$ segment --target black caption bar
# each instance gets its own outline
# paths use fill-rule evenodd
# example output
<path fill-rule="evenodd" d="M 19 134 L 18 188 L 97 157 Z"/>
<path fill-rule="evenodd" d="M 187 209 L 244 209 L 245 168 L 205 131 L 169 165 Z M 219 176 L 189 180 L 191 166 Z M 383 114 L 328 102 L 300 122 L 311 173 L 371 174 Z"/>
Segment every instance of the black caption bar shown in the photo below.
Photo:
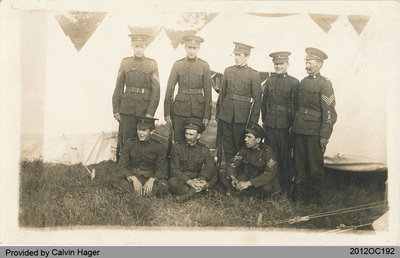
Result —
<path fill-rule="evenodd" d="M 218 257 L 227 257 L 231 258 L 240 257 L 247 257 L 250 255 L 254 257 L 297 257 L 295 258 L 305 257 L 309 258 L 314 257 L 322 257 L 326 258 L 335 257 L 353 257 L 357 256 L 380 257 L 398 257 L 399 253 L 399 247 L 392 246 L 370 247 L 329 246 L 325 247 L 317 246 L 299 246 L 243 247 L 193 247 L 187 246 L 183 247 L 173 246 L 175 247 L 125 246 L 28 246 L 0 246 L 0 257 L 21 258 L 32 257 L 55 258 L 70 257 L 78 257 L 83 258 L 87 257 L 102 258 L 116 257 L 120 258 L 145 257 L 172 257 L 176 258 L 181 257 L 188 257 L 189 253 L 191 258 Z"/>

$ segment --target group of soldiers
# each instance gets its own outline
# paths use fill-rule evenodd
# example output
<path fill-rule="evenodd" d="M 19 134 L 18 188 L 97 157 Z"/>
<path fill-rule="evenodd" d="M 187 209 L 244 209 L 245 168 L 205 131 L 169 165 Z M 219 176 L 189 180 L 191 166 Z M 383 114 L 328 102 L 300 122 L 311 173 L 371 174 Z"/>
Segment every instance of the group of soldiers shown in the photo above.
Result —
<path fill-rule="evenodd" d="M 318 194 L 324 173 L 323 155 L 337 118 L 334 93 L 331 82 L 319 72 L 327 56 L 323 51 L 313 48 L 306 48 L 306 70 L 308 74 L 301 82 L 287 73 L 290 52 L 276 52 L 270 54 L 276 73 L 267 78 L 264 93 L 261 89 L 261 80 L 258 72 L 246 64 L 253 47 L 239 42 L 234 42 L 235 65 L 225 69 L 220 86 L 213 85 L 210 67 L 207 62 L 197 57 L 203 39 L 195 35 L 188 35 L 183 38 L 187 56 L 175 62 L 172 68 L 167 85 L 164 103 L 164 118 L 173 133 L 174 143 L 168 151 L 161 142 L 151 137 L 155 129 L 155 120 L 154 115 L 160 99 L 160 82 L 156 60 L 143 56 L 150 36 L 142 34 L 131 34 L 131 39 L 134 56 L 123 59 L 120 66 L 113 98 L 113 114 L 120 124 L 119 129 L 123 146 L 116 170 L 120 174 L 118 184 L 128 191 L 133 191 L 138 194 L 162 196 L 170 192 L 177 196 L 177 201 L 182 201 L 214 187 L 219 180 L 228 196 L 235 193 L 262 196 L 275 193 L 291 196 L 295 187 L 303 200 L 307 201 L 311 195 Z M 212 101 L 211 96 L 213 86 L 219 94 L 216 117 L 223 154 L 214 159 L 209 148 L 199 141 L 211 118 Z M 176 84 L 178 84 L 178 93 L 174 96 Z M 262 126 L 258 124 L 261 112 Z M 225 164 L 221 170 L 221 163 Z"/>

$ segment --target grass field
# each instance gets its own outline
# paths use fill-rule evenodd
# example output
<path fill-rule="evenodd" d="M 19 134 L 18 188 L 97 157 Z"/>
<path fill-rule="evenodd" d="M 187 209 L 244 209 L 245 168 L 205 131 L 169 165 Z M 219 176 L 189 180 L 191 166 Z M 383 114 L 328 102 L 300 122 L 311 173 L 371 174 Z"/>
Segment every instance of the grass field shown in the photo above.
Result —
<path fill-rule="evenodd" d="M 353 174 L 334 171 L 328 171 L 327 179 L 331 182 L 322 195 L 322 205 L 298 203 L 294 204 L 285 199 L 272 197 L 265 200 L 251 199 L 247 197 L 227 196 L 218 191 L 206 193 L 198 197 L 181 204 L 175 202 L 174 198 L 170 196 L 160 199 L 137 196 L 132 192 L 127 192 L 117 187 L 114 183 L 116 176 L 115 165 L 113 161 L 102 162 L 88 167 L 96 169 L 96 176 L 93 181 L 82 165 L 65 165 L 44 163 L 39 161 L 22 161 L 20 165 L 20 212 L 19 221 L 21 227 L 64 227 L 80 225 L 123 226 L 192 227 L 244 227 L 248 228 L 261 227 L 267 231 L 276 228 L 299 228 L 326 230 L 334 229 L 341 224 L 350 225 L 367 224 L 359 230 L 372 230 L 368 224 L 384 213 L 384 207 L 312 219 L 308 221 L 290 224 L 286 222 L 282 223 L 277 222 L 299 216 L 310 215 L 384 200 L 384 188 L 385 176 L 380 174 Z"/>
<path fill-rule="evenodd" d="M 118 226 L 122 227 L 141 226 L 171 227 L 212 228 L 234 227 L 257 228 L 268 231 L 278 228 L 297 229 L 332 230 L 341 224 L 348 226 L 365 225 L 358 230 L 372 230 L 370 223 L 385 212 L 385 206 L 328 216 L 323 216 L 306 221 L 290 224 L 287 220 L 300 216 L 318 214 L 376 202 L 385 201 L 385 189 L 386 173 L 357 173 L 326 170 L 326 186 L 322 193 L 322 204 L 301 202 L 293 203 L 284 198 L 272 197 L 261 200 L 237 196 L 226 196 L 220 191 L 210 191 L 184 203 L 177 203 L 172 195 L 159 199 L 152 197 L 136 196 L 133 192 L 127 192 L 118 187 L 114 161 L 107 161 L 94 165 L 89 165 L 90 170 L 94 168 L 96 172 L 96 176 L 93 181 L 83 164 L 69 165 L 45 163 L 40 160 L 20 162 L 20 194 L 19 199 L 20 205 L 19 222 L 21 227 L 64 227 L 84 225 L 99 226 Z M 214 120 L 202 136 L 201 141 L 211 148 L 215 148 L 216 125 Z M 157 134 L 165 138 L 168 134 L 167 126 L 157 126 Z"/>

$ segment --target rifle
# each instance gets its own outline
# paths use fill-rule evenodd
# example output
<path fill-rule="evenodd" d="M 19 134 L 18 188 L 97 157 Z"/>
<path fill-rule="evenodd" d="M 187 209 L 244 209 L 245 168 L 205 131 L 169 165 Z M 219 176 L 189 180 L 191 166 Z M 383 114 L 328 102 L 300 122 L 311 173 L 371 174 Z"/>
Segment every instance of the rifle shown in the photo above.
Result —
<path fill-rule="evenodd" d="M 117 143 L 116 153 L 116 157 L 117 163 L 120 157 L 121 151 L 121 150 L 123 143 L 121 128 L 121 122 L 119 122 L 118 136 Z"/>
<path fill-rule="evenodd" d="M 296 185 L 297 177 L 297 171 L 295 161 L 295 141 L 294 137 L 295 137 L 293 133 L 290 133 L 290 145 L 291 165 L 291 179 L 289 193 L 290 198 L 294 203 L 296 200 L 296 190 L 297 183 Z"/>
<path fill-rule="evenodd" d="M 216 107 L 216 113 L 217 127 L 216 146 L 217 155 L 216 156 L 216 163 L 217 171 L 219 174 L 221 168 L 223 153 L 223 148 L 222 129 L 221 122 L 217 119 L 222 103 L 223 90 L 221 86 L 221 88 L 219 92 L 219 96 Z"/>
<path fill-rule="evenodd" d="M 171 173 L 171 159 L 172 147 L 174 140 L 174 133 L 173 124 L 171 124 L 170 129 L 169 127 L 168 144 L 166 155 L 168 172 L 169 176 Z M 173 112 L 173 97 L 171 97 L 170 111 L 171 123 L 172 123 Z"/>
<path fill-rule="evenodd" d="M 254 107 L 254 102 L 255 102 L 253 98 L 251 98 L 250 101 L 251 104 L 249 112 L 247 119 L 246 126 L 247 129 L 250 122 Z"/>

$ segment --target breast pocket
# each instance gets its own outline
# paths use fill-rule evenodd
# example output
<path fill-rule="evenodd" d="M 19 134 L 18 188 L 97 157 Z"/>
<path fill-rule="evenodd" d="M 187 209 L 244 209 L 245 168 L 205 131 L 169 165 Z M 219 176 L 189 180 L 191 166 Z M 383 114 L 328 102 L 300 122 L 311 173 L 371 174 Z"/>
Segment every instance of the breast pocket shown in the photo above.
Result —
<path fill-rule="evenodd" d="M 281 103 L 284 104 L 286 103 L 290 103 L 291 99 L 291 93 L 292 95 L 291 89 L 286 88 L 282 88 L 280 89 L 279 90 L 279 96 L 281 100 Z"/>
<path fill-rule="evenodd" d="M 237 93 L 243 95 L 249 95 L 251 92 L 251 80 L 241 80 L 243 81 L 239 81 L 237 87 Z"/>
<path fill-rule="evenodd" d="M 181 84 L 186 84 L 187 80 L 187 72 L 185 70 L 181 70 L 179 71 L 178 72 L 178 82 L 181 86 Z"/>
<path fill-rule="evenodd" d="M 204 76 L 204 72 L 199 72 L 195 73 L 193 77 L 194 77 L 194 81 L 195 85 L 202 87 L 203 86 Z"/>

